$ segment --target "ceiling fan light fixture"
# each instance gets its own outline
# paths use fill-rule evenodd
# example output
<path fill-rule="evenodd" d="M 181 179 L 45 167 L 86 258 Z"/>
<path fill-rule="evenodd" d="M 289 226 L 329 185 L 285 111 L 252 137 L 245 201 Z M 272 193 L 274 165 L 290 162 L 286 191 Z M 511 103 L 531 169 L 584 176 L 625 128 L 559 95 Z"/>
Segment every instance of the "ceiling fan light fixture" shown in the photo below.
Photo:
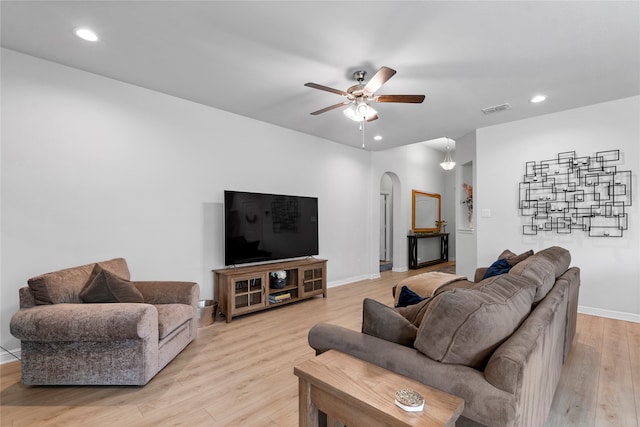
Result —
<path fill-rule="evenodd" d="M 368 112 L 369 107 L 368 106 L 366 103 L 358 103 L 355 108 L 358 115 L 361 116 L 366 116 Z"/>
<path fill-rule="evenodd" d="M 447 142 L 445 158 L 444 158 L 443 162 L 440 163 L 440 166 L 445 170 L 452 170 L 455 166 L 456 163 L 452 158 L 449 146 L 449 140 L 447 137 Z"/>
<path fill-rule="evenodd" d="M 376 110 L 369 105 L 365 102 L 360 102 L 351 105 L 342 112 L 350 119 L 357 122 L 361 122 L 369 119 L 377 114 Z"/>

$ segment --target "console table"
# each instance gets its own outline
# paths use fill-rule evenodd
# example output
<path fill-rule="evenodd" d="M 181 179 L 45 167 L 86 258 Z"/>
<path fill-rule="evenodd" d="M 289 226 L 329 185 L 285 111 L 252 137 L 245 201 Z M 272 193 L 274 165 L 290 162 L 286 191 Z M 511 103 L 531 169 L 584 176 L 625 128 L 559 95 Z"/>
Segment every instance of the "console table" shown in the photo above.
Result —
<path fill-rule="evenodd" d="M 409 266 L 410 269 L 416 269 L 431 265 L 447 262 L 449 257 L 448 252 L 448 239 L 449 233 L 415 233 L 417 234 L 407 236 L 408 240 Z M 440 258 L 424 262 L 418 263 L 418 239 L 431 238 L 436 238 L 436 237 L 440 239 Z"/>

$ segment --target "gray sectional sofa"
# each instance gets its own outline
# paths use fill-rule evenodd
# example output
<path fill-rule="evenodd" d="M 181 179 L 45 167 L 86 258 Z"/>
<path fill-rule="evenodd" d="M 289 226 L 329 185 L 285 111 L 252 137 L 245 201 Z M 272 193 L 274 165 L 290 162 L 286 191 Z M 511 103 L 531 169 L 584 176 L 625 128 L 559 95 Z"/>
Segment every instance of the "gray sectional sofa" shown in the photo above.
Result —
<path fill-rule="evenodd" d="M 363 333 L 330 324 L 318 324 L 311 329 L 308 336 L 309 343 L 318 353 L 335 349 L 463 398 L 466 406 L 456 426 L 543 426 L 548 416 L 556 387 L 575 334 L 580 276 L 578 267 L 570 267 L 571 255 L 561 247 L 550 247 L 530 256 L 522 253 L 518 258 L 507 250 L 500 256 L 514 261 L 507 273 L 487 278 L 476 283 L 460 279 L 437 290 L 430 298 L 403 308 L 392 308 L 366 298 L 363 305 Z"/>

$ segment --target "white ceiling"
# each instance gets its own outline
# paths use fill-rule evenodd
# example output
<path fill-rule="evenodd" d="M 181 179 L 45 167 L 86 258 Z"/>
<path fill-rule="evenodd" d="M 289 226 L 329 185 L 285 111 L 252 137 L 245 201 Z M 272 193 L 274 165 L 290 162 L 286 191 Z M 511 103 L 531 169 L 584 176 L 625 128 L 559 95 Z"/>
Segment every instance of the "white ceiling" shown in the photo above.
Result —
<path fill-rule="evenodd" d="M 344 144 L 360 148 L 363 140 L 357 124 L 344 117 L 340 108 L 314 117 L 308 113 L 344 100 L 338 95 L 302 86 L 308 81 L 344 90 L 353 84 L 352 72 L 364 68 L 370 78 L 383 64 L 398 71 L 377 94 L 426 94 L 424 104 L 374 104 L 381 119 L 365 124 L 366 149 L 376 150 L 441 138 L 445 136 L 455 139 L 477 128 L 640 94 L 640 1 L 370 1 L 366 2 L 288 1 L 1 1 L 1 39 L 3 47 Z M 102 40 L 93 44 L 74 37 L 72 29 L 84 25 L 97 31 Z M 508 102 L 513 108 L 493 115 L 484 115 L 480 109 Z M 545 93 L 549 99 L 541 104 L 530 104 L 527 99 L 538 93 Z M 377 134 L 384 136 L 382 141 L 371 140 Z"/>

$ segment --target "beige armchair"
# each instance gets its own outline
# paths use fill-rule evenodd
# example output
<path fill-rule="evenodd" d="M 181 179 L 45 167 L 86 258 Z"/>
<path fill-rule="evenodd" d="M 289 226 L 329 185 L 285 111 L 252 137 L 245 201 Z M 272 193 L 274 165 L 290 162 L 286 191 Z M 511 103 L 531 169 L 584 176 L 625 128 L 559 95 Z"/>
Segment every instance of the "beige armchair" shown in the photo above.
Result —
<path fill-rule="evenodd" d="M 20 289 L 20 310 L 11 318 L 10 329 L 12 334 L 21 341 L 22 384 L 33 385 L 144 385 L 174 358 L 197 336 L 197 304 L 199 296 L 199 284 L 188 282 L 129 282 L 130 276 L 126 262 L 122 257 L 111 260 L 57 271 L 28 279 L 29 286 Z M 85 302 L 113 300 L 112 302 Z"/>

